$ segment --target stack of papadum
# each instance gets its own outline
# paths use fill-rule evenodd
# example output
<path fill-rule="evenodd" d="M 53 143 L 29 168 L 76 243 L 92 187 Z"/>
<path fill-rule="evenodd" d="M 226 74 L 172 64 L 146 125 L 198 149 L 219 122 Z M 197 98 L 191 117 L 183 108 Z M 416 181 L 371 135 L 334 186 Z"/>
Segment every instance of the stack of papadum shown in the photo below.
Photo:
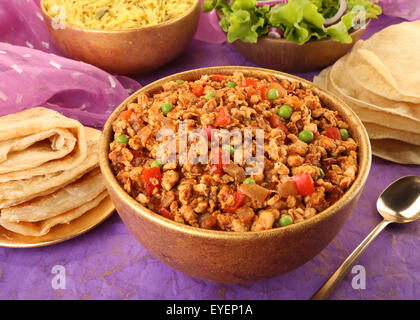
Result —
<path fill-rule="evenodd" d="M 368 132 L 371 141 L 373 153 L 382 158 L 399 163 L 420 165 L 420 21 L 406 22 L 391 26 L 377 33 L 365 41 L 358 41 L 351 52 L 336 62 L 333 66 L 323 70 L 319 76 L 314 78 L 314 82 L 339 96 L 343 100 L 354 110 L 363 122 Z"/>
<path fill-rule="evenodd" d="M 90 140 L 85 128 L 78 121 L 66 117 L 52 110 L 44 108 L 33 108 L 18 113 L 0 117 L 0 225 L 6 229 L 27 236 L 41 236 L 47 234 L 54 226 L 71 222 L 98 205 L 108 195 L 98 166 L 98 139 Z"/>

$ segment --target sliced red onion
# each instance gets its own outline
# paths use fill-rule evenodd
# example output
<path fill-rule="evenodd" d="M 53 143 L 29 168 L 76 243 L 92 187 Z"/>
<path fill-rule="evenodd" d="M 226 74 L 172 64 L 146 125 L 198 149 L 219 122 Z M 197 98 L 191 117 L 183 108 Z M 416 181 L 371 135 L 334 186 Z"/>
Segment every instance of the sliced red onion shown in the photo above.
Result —
<path fill-rule="evenodd" d="M 268 33 L 267 36 L 273 38 L 279 39 L 283 37 L 283 34 L 281 30 L 277 28 L 276 28 L 273 27 L 268 29 Z"/>
<path fill-rule="evenodd" d="M 346 12 L 347 10 L 347 1 L 345 0 L 340 0 L 340 6 L 337 12 L 333 17 L 329 18 L 324 21 L 324 26 L 327 27 L 336 24 Z"/>
<path fill-rule="evenodd" d="M 288 0 L 272 0 L 270 1 L 258 1 L 257 3 L 257 7 L 267 6 L 265 5 L 267 5 L 271 7 L 276 5 L 279 4 L 287 4 L 288 2 Z"/>

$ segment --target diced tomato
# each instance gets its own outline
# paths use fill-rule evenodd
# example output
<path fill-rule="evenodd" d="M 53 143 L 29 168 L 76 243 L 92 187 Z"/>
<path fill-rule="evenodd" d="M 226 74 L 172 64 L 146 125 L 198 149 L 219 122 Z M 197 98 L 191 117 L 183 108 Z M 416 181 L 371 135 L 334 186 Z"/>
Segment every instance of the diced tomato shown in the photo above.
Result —
<path fill-rule="evenodd" d="M 284 123 L 285 123 L 283 119 L 279 116 L 275 114 L 272 114 L 269 119 L 270 125 L 274 128 L 280 128 L 286 135 L 286 137 L 289 133 L 288 129 L 287 128 Z"/>
<path fill-rule="evenodd" d="M 223 175 L 224 174 L 223 163 L 223 156 L 222 149 L 219 148 L 219 152 L 218 153 L 214 152 L 211 153 L 212 161 L 212 165 L 210 169 L 210 173 L 213 174 Z"/>
<path fill-rule="evenodd" d="M 227 77 L 227 76 L 219 74 L 215 74 L 217 75 L 212 75 L 211 78 L 211 80 L 216 81 L 220 81 L 220 82 L 226 79 Z"/>
<path fill-rule="evenodd" d="M 248 87 L 247 89 L 246 87 L 247 97 L 249 99 L 254 95 L 260 95 L 260 92 L 258 90 L 251 87 Z"/>
<path fill-rule="evenodd" d="M 305 172 L 305 173 L 301 174 L 291 177 L 291 180 L 296 184 L 296 188 L 299 194 L 303 196 L 307 196 L 315 192 L 315 187 L 312 179 L 310 175 L 309 174 Z"/>
<path fill-rule="evenodd" d="M 211 141 L 214 134 L 213 129 L 214 131 L 214 127 L 210 125 L 208 125 L 202 129 L 201 132 L 202 135 L 208 138 L 209 141 Z"/>
<path fill-rule="evenodd" d="M 267 95 L 268 89 L 267 87 L 260 87 L 259 90 L 260 95 L 263 99 L 267 99 Z"/>
<path fill-rule="evenodd" d="M 332 139 L 338 140 L 342 140 L 341 134 L 338 128 L 334 127 L 330 128 L 327 128 L 325 131 L 326 136 Z"/>
<path fill-rule="evenodd" d="M 210 169 L 210 173 L 212 174 L 223 175 L 224 173 L 223 167 L 221 167 L 218 165 L 213 165 Z"/>
<path fill-rule="evenodd" d="M 257 89 L 257 84 L 254 79 L 250 78 L 247 78 L 245 81 L 243 86 L 246 87 L 254 87 L 252 88 Z"/>
<path fill-rule="evenodd" d="M 151 184 L 145 184 L 145 192 L 147 196 L 151 196 L 152 195 L 155 188 L 156 187 Z"/>
<path fill-rule="evenodd" d="M 247 197 L 246 195 L 241 192 L 238 191 L 233 193 L 234 200 L 234 204 L 232 206 L 224 208 L 223 211 L 234 214 L 240 207 L 242 207 Z M 226 198 L 230 196 L 227 193 Z"/>
<path fill-rule="evenodd" d="M 146 169 L 143 172 L 144 186 L 147 197 L 152 195 L 155 188 L 160 188 L 161 184 L 162 175 L 161 174 L 160 167 L 156 166 L 158 167 L 154 167 Z"/>
<path fill-rule="evenodd" d="M 220 148 L 219 148 L 217 153 L 216 150 L 212 150 L 211 153 L 211 160 L 212 164 L 223 164 L 223 155 L 222 151 L 224 151 Z"/>
<path fill-rule="evenodd" d="M 165 208 L 161 208 L 158 212 L 160 215 L 171 220 L 174 220 L 175 216 L 172 212 Z"/>
<path fill-rule="evenodd" d="M 279 128 L 284 132 L 286 136 L 290 133 L 285 125 L 285 120 L 279 116 L 275 114 L 272 114 L 269 119 L 270 125 L 274 128 Z"/>
<path fill-rule="evenodd" d="M 213 165 L 210 169 L 210 173 L 212 174 L 223 175 L 224 173 L 223 167 L 218 165 Z"/>
<path fill-rule="evenodd" d="M 198 97 L 202 96 L 204 91 L 204 88 L 203 84 L 199 83 L 195 83 L 191 85 L 193 86 L 192 87 L 191 89 L 193 93 L 194 94 Z"/>
<path fill-rule="evenodd" d="M 230 120 L 231 121 L 228 109 L 226 107 L 222 107 L 218 113 L 217 113 L 214 125 L 220 127 L 225 127 L 230 124 Z"/>
<path fill-rule="evenodd" d="M 289 132 L 287 128 L 284 124 L 281 124 L 277 127 L 279 128 L 284 132 L 286 136 L 290 133 Z"/>
<path fill-rule="evenodd" d="M 119 116 L 120 119 L 128 121 L 130 118 L 133 112 L 132 110 L 128 110 L 121 112 Z"/>
<path fill-rule="evenodd" d="M 269 119 L 269 120 L 271 127 L 276 128 L 280 126 L 282 123 L 283 125 L 283 120 L 281 120 L 281 117 L 275 114 L 272 114 Z"/>
<path fill-rule="evenodd" d="M 247 91 L 246 89 L 248 98 L 249 99 L 254 95 L 258 95 L 263 99 L 268 99 L 267 95 L 268 93 L 269 87 L 265 87 L 265 86 L 260 87 L 248 86 Z"/>

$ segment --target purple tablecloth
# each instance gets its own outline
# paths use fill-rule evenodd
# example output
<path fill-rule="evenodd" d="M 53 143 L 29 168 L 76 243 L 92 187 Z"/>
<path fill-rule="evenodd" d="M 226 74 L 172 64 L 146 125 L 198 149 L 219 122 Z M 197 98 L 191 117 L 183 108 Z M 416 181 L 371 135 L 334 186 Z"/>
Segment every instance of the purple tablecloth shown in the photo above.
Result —
<path fill-rule="evenodd" d="M 0 299 L 308 299 L 381 219 L 376 210 L 376 199 L 384 188 L 394 180 L 405 175 L 420 175 L 420 167 L 397 165 L 375 157 L 365 190 L 355 211 L 342 230 L 329 246 L 308 263 L 289 273 L 266 281 L 242 285 L 219 284 L 194 279 L 172 269 L 154 258 L 132 237 L 116 213 L 106 221 L 88 233 L 69 241 L 48 247 L 29 249 L 18 249 L 0 248 Z M 373 242 L 357 263 L 366 270 L 366 289 L 353 289 L 352 282 L 361 273 L 348 275 L 333 295 L 331 299 L 420 299 L 420 223 L 389 227 Z M 186 51 L 184 55 L 166 67 L 137 79 L 143 85 L 172 73 L 200 67 L 222 65 L 254 65 L 241 57 L 229 44 L 211 44 L 194 40 Z M 65 289 L 54 289 L 54 277 L 53 268 L 58 265 L 65 267 Z M 384 16 L 378 21 L 373 22 L 367 32 L 366 37 L 388 25 L 402 21 Z M 298 74 L 311 81 L 315 73 Z"/>

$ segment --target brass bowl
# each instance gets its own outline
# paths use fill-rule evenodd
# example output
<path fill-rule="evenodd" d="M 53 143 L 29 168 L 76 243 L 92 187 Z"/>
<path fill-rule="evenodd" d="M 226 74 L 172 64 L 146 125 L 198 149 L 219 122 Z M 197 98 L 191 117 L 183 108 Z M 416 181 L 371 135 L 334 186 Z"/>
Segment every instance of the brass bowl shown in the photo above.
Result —
<path fill-rule="evenodd" d="M 105 125 L 100 141 L 99 161 L 108 191 L 117 211 L 128 229 L 141 244 L 145 248 L 158 259 L 177 270 L 196 278 L 223 283 L 245 283 L 267 279 L 289 271 L 298 267 L 310 260 L 328 245 L 341 229 L 355 207 L 361 194 L 370 170 L 371 158 L 371 149 L 367 133 L 361 121 L 345 103 L 330 93 L 314 85 L 310 82 L 294 76 L 271 70 L 247 67 L 230 66 L 205 68 L 175 74 L 152 83 L 141 89 L 123 102 L 111 115 Z M 326 210 L 311 218 L 300 223 L 280 228 L 255 232 L 231 232 L 201 229 L 181 224 L 162 217 L 141 205 L 127 193 L 118 183 L 112 172 L 108 158 L 109 145 L 113 138 L 112 124 L 119 114 L 126 109 L 128 104 L 134 101 L 139 93 L 153 93 L 161 89 L 162 84 L 172 80 L 195 80 L 204 74 L 231 74 L 236 71 L 241 71 L 247 76 L 261 78 L 270 73 L 281 79 L 298 80 L 306 87 L 311 87 L 327 106 L 338 111 L 345 121 L 350 124 L 350 134 L 359 144 L 359 172 L 353 184 L 340 200 Z"/>
<path fill-rule="evenodd" d="M 355 30 L 350 33 L 353 42 L 349 44 L 345 44 L 331 39 L 317 40 L 312 40 L 302 45 L 297 44 L 284 39 L 277 39 L 266 36 L 259 38 L 257 43 L 248 43 L 238 40 L 231 44 L 240 54 L 248 60 L 262 67 L 278 70 L 285 72 L 307 72 L 317 70 L 325 67 L 333 63 L 346 54 L 363 35 L 369 23 L 369 21 L 365 27 Z"/>
<path fill-rule="evenodd" d="M 87 62 L 113 74 L 134 75 L 154 70 L 172 61 L 181 54 L 191 41 L 197 28 L 200 12 L 200 0 L 196 0 L 193 6 L 186 12 L 178 17 L 156 25 L 130 30 L 121 30 L 109 31 L 84 29 L 66 24 L 64 29 L 53 28 L 53 19 L 46 12 L 42 0 L 41 4 L 42 14 L 48 30 L 57 48 L 66 56 L 72 59 Z"/>

